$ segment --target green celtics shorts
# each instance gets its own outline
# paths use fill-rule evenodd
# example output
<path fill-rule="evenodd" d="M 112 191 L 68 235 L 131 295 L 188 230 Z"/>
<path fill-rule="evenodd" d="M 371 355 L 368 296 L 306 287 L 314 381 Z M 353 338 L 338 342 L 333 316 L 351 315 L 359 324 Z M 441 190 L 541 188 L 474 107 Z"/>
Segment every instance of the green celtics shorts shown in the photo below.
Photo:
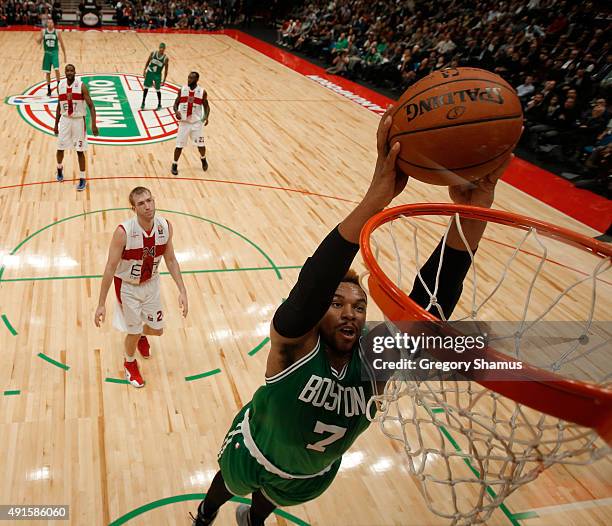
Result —
<path fill-rule="evenodd" d="M 59 52 L 54 52 L 52 53 L 44 53 L 42 68 L 42 72 L 51 72 L 51 69 L 59 70 Z"/>
<path fill-rule="evenodd" d="M 147 72 L 145 77 L 144 84 L 144 88 L 150 88 L 154 85 L 156 90 L 159 91 L 161 87 L 161 74 L 149 72 Z"/>
<path fill-rule="evenodd" d="M 235 495 L 243 496 L 260 490 L 269 501 L 280 507 L 298 505 L 316 498 L 322 494 L 330 485 L 334 479 L 340 466 L 341 459 L 338 459 L 326 473 L 306 479 L 285 479 L 266 470 L 249 452 L 244 443 L 244 437 L 241 430 L 244 414 L 251 404 L 247 404 L 236 416 L 229 431 L 226 436 L 219 455 L 219 464 L 227 489 Z"/>

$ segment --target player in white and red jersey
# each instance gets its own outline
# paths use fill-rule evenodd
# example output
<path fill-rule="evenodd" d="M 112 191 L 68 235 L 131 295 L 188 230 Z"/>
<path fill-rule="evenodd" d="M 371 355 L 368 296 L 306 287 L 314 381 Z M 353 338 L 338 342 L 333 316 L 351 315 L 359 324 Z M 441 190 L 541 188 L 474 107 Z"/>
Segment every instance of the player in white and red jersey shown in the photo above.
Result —
<path fill-rule="evenodd" d="M 86 180 L 85 176 L 86 162 L 84 153 L 87 149 L 86 104 L 91 114 L 91 127 L 94 135 L 98 136 L 98 129 L 96 123 L 96 113 L 94 105 L 89 95 L 87 87 L 81 80 L 76 78 L 76 71 L 74 65 L 68 63 L 65 67 L 66 78 L 60 81 L 58 85 L 58 101 L 55 122 L 54 133 L 58 137 L 56 158 L 57 162 L 57 180 L 61 183 L 64 179 L 63 166 L 64 150 L 69 149 L 75 149 L 77 153 L 80 173 L 79 182 L 76 190 L 83 191 L 86 187 Z"/>
<path fill-rule="evenodd" d="M 150 358 L 150 347 L 146 335 L 161 336 L 164 326 L 158 269 L 162 256 L 171 275 L 179 290 L 179 303 L 183 316 L 187 316 L 188 308 L 187 295 L 173 247 L 172 239 L 173 231 L 169 221 L 155 214 L 155 201 L 150 191 L 143 187 L 135 187 L 129 195 L 130 204 L 136 215 L 118 226 L 113 236 L 102 281 L 98 305 L 94 319 L 95 325 L 99 327 L 106 317 L 105 302 L 112 282 L 114 285 L 118 304 L 115 313 L 113 324 L 119 331 L 126 332 L 124 369 L 127 380 L 135 387 L 143 387 L 144 383 L 135 357 L 136 347 L 144 358 Z"/>
<path fill-rule="evenodd" d="M 208 168 L 208 164 L 206 158 L 206 150 L 204 141 L 203 126 L 207 125 L 210 112 L 210 108 L 206 90 L 197 84 L 199 79 L 199 73 L 194 71 L 189 74 L 188 79 L 188 85 L 181 88 L 174 103 L 174 110 L 178 121 L 179 121 L 174 159 L 171 169 L 172 175 L 178 175 L 178 163 L 183 149 L 189 138 L 195 143 L 198 148 L 201 158 L 202 168 L 205 172 Z"/>

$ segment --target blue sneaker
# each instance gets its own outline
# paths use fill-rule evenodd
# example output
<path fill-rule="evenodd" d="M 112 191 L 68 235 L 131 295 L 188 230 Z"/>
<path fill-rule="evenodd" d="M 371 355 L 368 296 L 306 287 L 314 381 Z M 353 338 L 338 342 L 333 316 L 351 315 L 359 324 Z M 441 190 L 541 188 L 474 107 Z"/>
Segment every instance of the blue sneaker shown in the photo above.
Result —
<path fill-rule="evenodd" d="M 86 180 L 87 179 L 81 178 L 79 179 L 79 183 L 76 189 L 78 191 L 83 191 L 85 190 L 87 185 Z"/>
<path fill-rule="evenodd" d="M 56 180 L 59 182 L 63 182 L 64 180 L 63 168 L 58 168 L 57 171 Z"/>

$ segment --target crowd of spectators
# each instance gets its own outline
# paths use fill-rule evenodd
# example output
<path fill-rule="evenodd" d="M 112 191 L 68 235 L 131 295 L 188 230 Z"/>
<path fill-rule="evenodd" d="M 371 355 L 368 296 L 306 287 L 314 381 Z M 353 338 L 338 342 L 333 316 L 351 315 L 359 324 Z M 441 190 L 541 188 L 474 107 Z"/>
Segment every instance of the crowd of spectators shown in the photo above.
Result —
<path fill-rule="evenodd" d="M 400 94 L 412 84 L 438 69 L 463 66 L 484 68 L 498 73 L 515 88 L 524 106 L 525 124 L 522 145 L 543 158 L 562 162 L 581 173 L 583 179 L 576 184 L 597 189 L 610 185 L 612 146 L 611 104 L 612 100 L 612 17 L 609 1 L 530 0 L 311 0 L 297 3 L 290 17 L 278 23 L 278 44 L 321 60 L 327 64 L 328 72 L 371 83 Z M 113 3 L 117 25 L 145 29 L 168 28 L 199 30 L 212 30 L 239 23 L 248 26 L 257 1 L 253 0 L 117 0 Z M 61 3 L 47 0 L 7 0 L 0 2 L 0 25 L 19 24 L 39 24 L 48 16 L 61 19 Z M 278 13 L 280 0 L 266 2 L 268 12 Z"/>
<path fill-rule="evenodd" d="M 293 11 L 292 15 L 278 24 L 278 44 L 322 60 L 329 65 L 328 72 L 372 83 L 400 94 L 412 84 L 438 69 L 461 66 L 484 68 L 499 74 L 515 88 L 524 106 L 525 130 L 522 140 L 523 146 L 539 156 L 559 161 L 581 173 L 583 178 L 576 185 L 597 189 L 610 185 L 612 150 L 612 129 L 610 108 L 612 89 L 612 19 L 609 2 L 576 2 L 561 0 L 514 0 L 501 2 L 488 0 L 408 0 L 386 1 L 351 0 L 310 0 Z"/>
<path fill-rule="evenodd" d="M 9 25 L 21 24 L 32 25 L 41 25 L 41 21 L 47 19 L 50 15 L 55 22 L 61 21 L 62 15 L 61 2 L 58 0 L 53 1 L 41 0 L 6 0 L 0 2 L 0 27 L 5 27 Z"/>
<path fill-rule="evenodd" d="M 156 0 L 140 1 L 120 0 L 115 3 L 116 18 L 118 25 L 145 29 L 168 28 L 198 30 L 214 30 L 243 21 L 242 0 L 220 0 L 198 1 L 190 0 L 178 1 Z"/>
<path fill-rule="evenodd" d="M 138 29 L 152 29 L 165 28 L 199 30 L 213 30 L 237 23 L 249 22 L 253 12 L 254 0 L 116 0 L 109 2 L 115 10 L 115 21 L 117 25 Z M 0 0 L 0 26 L 19 24 L 38 25 L 50 15 L 57 22 L 61 20 L 62 13 L 60 0 Z M 99 5 L 105 4 L 100 1 Z"/>

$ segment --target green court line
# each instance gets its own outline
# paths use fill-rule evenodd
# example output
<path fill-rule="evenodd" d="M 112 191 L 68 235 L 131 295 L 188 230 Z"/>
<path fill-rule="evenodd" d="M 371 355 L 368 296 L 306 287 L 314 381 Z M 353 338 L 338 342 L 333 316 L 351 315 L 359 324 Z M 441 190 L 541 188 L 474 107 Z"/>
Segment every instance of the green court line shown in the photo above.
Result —
<path fill-rule="evenodd" d="M 525 512 L 521 512 L 512 514 L 512 517 L 517 520 L 523 520 L 528 519 L 537 518 L 540 516 L 534 511 L 529 511 Z"/>
<path fill-rule="evenodd" d="M 188 494 L 178 495 L 157 500 L 139 507 L 112 521 L 108 526 L 121 526 L 134 518 L 154 509 L 175 503 L 189 501 L 201 501 L 206 495 L 206 493 Z M 307 522 L 283 510 L 275 509 L 273 513 L 289 521 L 298 526 L 310 526 Z M 242 497 L 233 496 L 230 500 L 239 503 L 250 504 L 252 500 Z"/>
<path fill-rule="evenodd" d="M 274 262 L 266 252 L 255 243 L 245 236 L 237 231 L 227 226 L 212 220 L 199 216 L 185 212 L 163 209 L 159 209 L 160 212 L 166 212 L 202 220 L 231 232 L 255 248 L 269 263 L 274 269 L 278 279 L 282 280 L 281 274 Z"/>
<path fill-rule="evenodd" d="M 48 362 L 58 367 L 67 371 L 71 368 L 70 367 L 62 363 L 57 361 L 42 353 L 39 353 L 38 356 Z"/>
<path fill-rule="evenodd" d="M 105 377 L 105 382 L 109 383 L 124 384 L 129 384 L 129 381 L 125 379 L 120 379 L 107 377 L 106 379 Z"/>
<path fill-rule="evenodd" d="M 278 266 L 274 267 L 270 266 L 266 267 L 247 267 L 220 269 L 183 270 L 181 272 L 182 275 L 193 274 L 220 273 L 227 273 L 249 271 L 283 270 L 298 269 L 302 267 L 301 265 L 288 265 L 284 266 Z M 0 279 L 1 283 L 18 282 L 45 281 L 80 279 L 98 279 L 102 278 L 102 275 L 68 275 L 64 276 L 25 277 L 21 278 L 10 278 Z M 171 274 L 168 272 L 161 272 L 158 274 L 166 276 Z"/>
<path fill-rule="evenodd" d="M 282 280 L 279 268 L 265 251 L 257 244 L 239 232 L 227 226 L 220 223 L 197 215 L 184 212 L 166 209 L 158 209 L 159 212 L 170 213 L 193 218 L 212 224 L 228 231 L 245 241 L 257 250 L 268 262 L 275 272 L 278 279 Z M 120 207 L 116 208 L 111 208 L 89 211 L 77 214 L 60 219 L 37 230 L 22 240 L 8 255 L 15 255 L 18 250 L 31 239 L 48 229 L 61 223 L 77 218 L 99 213 L 118 211 L 129 211 L 132 209 L 125 207 Z M 3 276 L 6 266 L 2 265 L 0 268 L 0 282 L 4 281 Z"/>
<path fill-rule="evenodd" d="M 255 347 L 250 351 L 248 353 L 249 357 L 254 355 L 260 350 L 270 341 L 270 337 L 266 337 Z"/>
<path fill-rule="evenodd" d="M 457 452 L 463 454 L 462 449 L 452 436 L 445 426 L 439 425 L 440 430 L 453 446 Z M 502 502 L 499 507 L 509 520 L 513 526 L 520 526 L 520 524 L 516 518 L 509 510 L 506 505 Z M 473 467 L 469 459 L 464 456 L 462 459 L 477 478 L 481 478 L 479 471 Z M 497 495 L 491 487 L 487 485 L 486 490 L 489 495 L 493 498 L 497 498 Z"/>
<path fill-rule="evenodd" d="M 221 369 L 217 368 L 206 372 L 190 376 L 185 377 L 185 380 L 189 382 L 195 380 L 221 373 Z"/>
<path fill-rule="evenodd" d="M 3 313 L 1 317 L 7 328 L 11 333 L 13 336 L 17 336 L 18 334 L 17 332 L 11 324 L 6 315 L 4 314 Z"/>
<path fill-rule="evenodd" d="M 6 396 L 18 395 L 22 392 L 19 390 L 7 390 L 3 392 L 3 395 Z"/>

